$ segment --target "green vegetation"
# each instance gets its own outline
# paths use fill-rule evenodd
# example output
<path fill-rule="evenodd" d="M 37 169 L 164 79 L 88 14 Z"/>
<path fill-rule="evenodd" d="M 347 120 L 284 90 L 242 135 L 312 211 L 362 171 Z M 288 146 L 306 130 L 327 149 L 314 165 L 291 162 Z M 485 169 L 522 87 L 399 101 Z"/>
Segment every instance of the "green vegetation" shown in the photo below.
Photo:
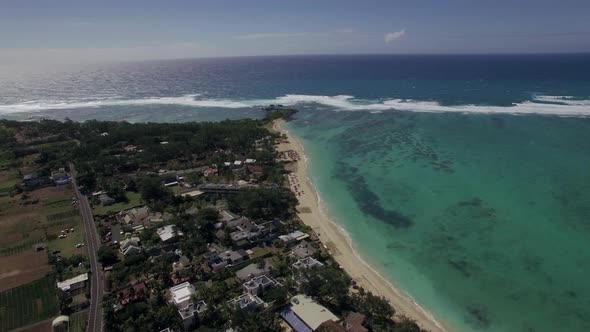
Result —
<path fill-rule="evenodd" d="M 93 207 L 93 211 L 95 215 L 103 216 L 134 208 L 142 205 L 141 194 L 135 192 L 131 192 L 127 191 L 125 194 L 129 202 L 121 202 L 106 206 L 95 204 Z"/>
<path fill-rule="evenodd" d="M 85 332 L 87 322 L 88 314 L 88 310 L 84 310 L 73 314 L 69 316 L 70 320 L 70 331 L 73 332 Z"/>
<path fill-rule="evenodd" d="M 27 325 L 53 317 L 59 313 L 58 299 L 56 293 L 55 282 L 52 277 L 46 277 L 28 284 L 15 288 L 0 293 L 0 331 L 4 332 L 18 327 Z"/>

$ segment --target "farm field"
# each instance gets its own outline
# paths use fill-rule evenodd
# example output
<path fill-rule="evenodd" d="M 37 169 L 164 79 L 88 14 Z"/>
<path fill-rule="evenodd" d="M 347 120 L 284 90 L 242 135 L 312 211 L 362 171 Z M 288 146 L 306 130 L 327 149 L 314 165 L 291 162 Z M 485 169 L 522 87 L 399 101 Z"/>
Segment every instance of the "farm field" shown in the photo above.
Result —
<path fill-rule="evenodd" d="M 47 253 L 42 251 L 38 252 L 33 249 L 28 250 L 16 255 L 6 256 L 0 256 L 0 292 L 23 285 L 46 276 L 50 270 Z"/>
<path fill-rule="evenodd" d="M 10 289 L 0 293 L 0 332 L 8 331 L 15 328 L 28 325 L 51 318 L 59 313 L 59 306 L 56 292 L 55 281 L 50 277 L 45 277 L 25 285 Z"/>

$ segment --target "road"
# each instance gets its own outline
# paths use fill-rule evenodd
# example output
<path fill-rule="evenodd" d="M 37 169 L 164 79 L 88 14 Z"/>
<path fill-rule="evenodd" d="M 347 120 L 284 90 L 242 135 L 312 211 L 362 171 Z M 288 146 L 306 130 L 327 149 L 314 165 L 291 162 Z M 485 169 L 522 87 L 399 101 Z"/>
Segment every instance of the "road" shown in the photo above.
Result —
<path fill-rule="evenodd" d="M 102 332 L 103 328 L 103 312 L 101 303 L 104 292 L 104 283 L 101 268 L 97 258 L 97 252 L 100 246 L 100 240 L 94 223 L 93 214 L 86 196 L 80 193 L 76 181 L 76 172 L 73 163 L 69 163 L 70 173 L 76 196 L 79 201 L 79 208 L 84 225 L 87 249 L 91 266 L 91 295 L 88 322 L 86 331 L 91 332 Z"/>

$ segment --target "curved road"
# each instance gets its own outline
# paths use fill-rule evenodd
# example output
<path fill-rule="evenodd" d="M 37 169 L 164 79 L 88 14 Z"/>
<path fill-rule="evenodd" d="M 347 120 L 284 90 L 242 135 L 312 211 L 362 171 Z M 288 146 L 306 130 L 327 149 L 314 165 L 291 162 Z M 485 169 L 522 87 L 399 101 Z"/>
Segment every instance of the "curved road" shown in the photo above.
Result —
<path fill-rule="evenodd" d="M 91 295 L 89 311 L 88 322 L 86 331 L 91 332 L 102 332 L 103 328 L 103 312 L 101 302 L 104 292 L 104 283 L 102 278 L 101 267 L 97 258 L 97 252 L 100 247 L 100 239 L 97 233 L 93 217 L 92 211 L 89 205 L 87 197 L 80 193 L 76 181 L 76 171 L 72 162 L 69 164 L 74 190 L 79 202 L 80 211 L 85 230 L 86 244 L 89 256 L 91 267 Z"/>

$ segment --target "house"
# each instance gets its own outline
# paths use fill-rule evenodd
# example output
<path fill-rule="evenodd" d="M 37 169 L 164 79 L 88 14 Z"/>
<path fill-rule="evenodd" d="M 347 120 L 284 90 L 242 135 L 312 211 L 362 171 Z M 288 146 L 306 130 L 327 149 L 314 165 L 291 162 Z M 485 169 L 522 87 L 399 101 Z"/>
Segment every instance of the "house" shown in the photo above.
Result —
<path fill-rule="evenodd" d="M 279 239 L 285 243 L 288 244 L 303 240 L 309 237 L 309 234 L 301 232 L 302 231 L 294 231 L 294 232 L 284 235 L 279 236 Z"/>
<path fill-rule="evenodd" d="M 185 256 L 184 255 L 179 258 L 178 262 L 174 262 L 172 265 L 174 273 L 175 272 L 187 269 L 188 268 L 190 268 L 191 264 L 189 259 Z"/>
<path fill-rule="evenodd" d="M 57 184 L 55 185 L 63 185 L 67 184 L 71 182 L 71 178 L 69 174 L 66 172 L 64 168 L 60 168 L 56 171 L 52 171 L 51 174 L 50 178 Z"/>
<path fill-rule="evenodd" d="M 256 161 L 256 159 L 246 159 L 245 162 L 245 164 L 254 164 Z"/>
<path fill-rule="evenodd" d="M 202 301 L 198 301 L 195 305 L 193 298 L 197 296 L 194 287 L 188 281 L 170 288 L 171 300 L 178 309 L 179 314 L 181 317 L 185 330 L 189 330 L 196 322 L 198 315 L 206 310 L 206 304 Z"/>
<path fill-rule="evenodd" d="M 255 227 L 250 221 L 247 217 L 238 217 L 226 222 L 226 227 L 231 230 L 237 229 L 241 231 L 252 231 L 256 228 Z"/>
<path fill-rule="evenodd" d="M 176 229 L 177 228 L 173 225 L 167 225 L 165 226 L 157 229 L 157 233 L 160 238 L 162 242 L 171 242 L 178 237 L 184 235 L 181 231 Z"/>
<path fill-rule="evenodd" d="M 244 283 L 243 286 L 245 292 L 254 295 L 258 295 L 264 291 L 272 287 L 278 283 L 270 277 L 266 275 L 260 275 L 262 276 L 255 277 Z"/>
<path fill-rule="evenodd" d="M 303 295 L 295 295 L 291 300 L 291 311 L 304 323 L 313 331 L 319 328 L 321 324 L 327 321 L 332 321 L 336 322 L 340 319 L 326 308 L 307 296 Z"/>
<path fill-rule="evenodd" d="M 185 307 L 178 310 L 179 313 L 183 322 L 183 326 L 185 331 L 191 330 L 204 312 L 207 310 L 207 304 L 202 300 L 195 303 L 190 303 Z"/>
<path fill-rule="evenodd" d="M 130 283 L 131 287 L 126 288 L 121 291 L 118 297 L 122 306 L 124 306 L 132 302 L 143 298 L 147 293 L 147 288 L 145 282 L 141 281 L 135 281 Z"/>
<path fill-rule="evenodd" d="M 100 136 L 105 137 L 109 136 L 108 132 L 104 132 L 100 134 Z"/>
<path fill-rule="evenodd" d="M 219 218 L 222 222 L 226 223 L 232 220 L 239 218 L 240 216 L 229 211 L 225 210 L 221 210 L 219 213 Z"/>
<path fill-rule="evenodd" d="M 331 320 L 330 320 L 323 322 L 318 328 L 318 330 L 324 331 L 337 332 L 347 332 L 347 331 L 344 326 L 341 325 Z"/>
<path fill-rule="evenodd" d="M 219 171 L 215 168 L 213 168 L 209 167 L 203 171 L 203 175 L 206 177 L 213 176 L 217 174 L 218 172 Z"/>
<path fill-rule="evenodd" d="M 263 305 L 265 303 L 258 296 L 247 293 L 245 293 L 227 302 L 229 306 L 234 308 L 243 310 L 246 309 L 252 310 L 257 308 Z"/>
<path fill-rule="evenodd" d="M 125 146 L 124 145 L 123 150 L 127 153 L 135 153 L 137 150 L 137 146 L 132 144 L 129 144 Z"/>
<path fill-rule="evenodd" d="M 236 275 L 240 280 L 245 281 L 264 275 L 270 272 L 270 270 L 267 266 L 266 263 L 263 268 L 259 267 L 257 263 L 252 263 L 241 269 L 235 272 Z"/>
<path fill-rule="evenodd" d="M 120 247 L 119 249 L 121 253 L 124 257 L 126 257 L 140 253 L 141 251 L 140 239 L 137 237 L 131 237 L 120 241 Z"/>
<path fill-rule="evenodd" d="M 72 278 L 65 280 L 61 282 L 57 282 L 57 287 L 63 291 L 69 292 L 73 294 L 82 292 L 86 286 L 88 279 L 88 273 L 84 273 Z"/>
<path fill-rule="evenodd" d="M 345 331 L 350 332 L 368 332 L 368 329 L 366 328 L 362 325 L 364 322 L 366 317 L 362 314 L 357 312 L 351 312 L 345 317 L 343 326 L 344 324 Z"/>
<path fill-rule="evenodd" d="M 40 181 L 38 175 L 35 173 L 28 173 L 30 174 L 25 174 L 22 179 L 24 186 L 29 187 L 35 187 L 39 185 Z"/>
<path fill-rule="evenodd" d="M 121 212 L 120 214 L 122 217 L 122 222 L 126 223 L 127 224 L 135 224 L 142 223 L 149 215 L 149 209 L 145 206 L 142 207 L 134 208 L 133 209 Z"/>
<path fill-rule="evenodd" d="M 106 194 L 102 194 L 98 196 L 98 200 L 100 201 L 101 205 L 106 206 L 111 205 L 115 203 L 115 200 Z"/>
<path fill-rule="evenodd" d="M 239 160 L 235 160 L 237 161 L 234 161 L 233 166 L 236 167 L 241 167 L 243 162 Z"/>
<path fill-rule="evenodd" d="M 233 251 L 235 250 L 229 250 L 219 254 L 218 256 L 221 260 L 225 261 L 229 264 L 235 265 L 235 264 L 243 262 L 248 256 L 247 255 L 245 251 L 241 250 Z"/>
<path fill-rule="evenodd" d="M 307 269 L 324 266 L 324 264 L 311 257 L 305 257 L 307 258 L 300 259 L 292 265 L 294 268 L 299 269 Z"/>
<path fill-rule="evenodd" d="M 317 251 L 317 249 L 310 243 L 306 241 L 302 241 L 302 242 L 293 247 L 292 250 L 293 255 L 299 259 L 303 259 L 304 258 L 313 256 Z"/>
<path fill-rule="evenodd" d="M 253 175 L 258 177 L 262 176 L 264 171 L 262 166 L 258 165 L 247 165 L 246 167 L 249 172 Z"/>

